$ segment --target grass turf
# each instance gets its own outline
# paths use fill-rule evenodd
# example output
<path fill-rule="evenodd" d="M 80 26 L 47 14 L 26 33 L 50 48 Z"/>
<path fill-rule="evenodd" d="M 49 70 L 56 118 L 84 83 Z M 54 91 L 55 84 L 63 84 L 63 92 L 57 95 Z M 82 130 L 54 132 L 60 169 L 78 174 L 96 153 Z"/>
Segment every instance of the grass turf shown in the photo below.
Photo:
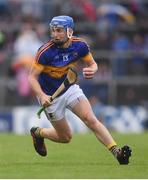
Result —
<path fill-rule="evenodd" d="M 104 178 L 111 179 L 122 178 L 127 179 L 136 178 L 140 179 L 144 178 L 148 178 L 148 147 L 147 143 L 148 139 L 148 131 L 147 133 L 137 134 L 124 134 L 112 133 L 114 138 L 118 142 L 120 146 L 127 143 L 132 147 L 133 152 L 132 157 L 129 165 L 119 165 L 118 163 L 111 153 L 100 143 L 96 139 L 93 134 L 84 134 L 86 135 L 75 134 L 70 144 L 60 144 L 51 142 L 46 140 L 46 143 L 48 151 L 48 156 L 42 157 L 36 154 L 33 147 L 30 135 L 20 136 L 12 134 L 0 134 L 0 178 L 12 178 L 18 179 L 29 178 L 33 179 L 35 178 L 62 179 L 81 179 L 85 178 L 89 179 L 98 178 L 96 179 Z"/>

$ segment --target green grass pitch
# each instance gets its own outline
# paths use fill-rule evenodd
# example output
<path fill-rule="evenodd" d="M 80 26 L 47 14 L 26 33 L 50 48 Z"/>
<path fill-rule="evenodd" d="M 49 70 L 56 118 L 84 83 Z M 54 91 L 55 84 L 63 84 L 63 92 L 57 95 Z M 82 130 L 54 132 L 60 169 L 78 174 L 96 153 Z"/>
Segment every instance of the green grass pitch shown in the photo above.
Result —
<path fill-rule="evenodd" d="M 48 155 L 45 157 L 41 157 L 35 153 L 30 135 L 20 136 L 12 134 L 0 134 L 0 178 L 16 178 L 14 179 L 22 178 L 20 179 L 27 178 L 36 179 L 40 178 L 42 179 L 46 178 L 51 179 L 79 179 L 90 179 L 97 178 L 95 179 L 107 178 L 111 179 L 122 178 L 127 179 L 136 178 L 140 179 L 144 178 L 148 178 L 148 132 L 140 134 L 125 134 L 111 133 L 120 146 L 127 143 L 132 147 L 133 152 L 132 157 L 129 165 L 119 165 L 116 160 L 110 152 L 99 142 L 97 140 L 93 134 L 89 133 L 84 135 L 75 134 L 70 144 L 62 144 L 54 143 L 50 141 L 46 140 L 46 144 L 48 149 Z"/>

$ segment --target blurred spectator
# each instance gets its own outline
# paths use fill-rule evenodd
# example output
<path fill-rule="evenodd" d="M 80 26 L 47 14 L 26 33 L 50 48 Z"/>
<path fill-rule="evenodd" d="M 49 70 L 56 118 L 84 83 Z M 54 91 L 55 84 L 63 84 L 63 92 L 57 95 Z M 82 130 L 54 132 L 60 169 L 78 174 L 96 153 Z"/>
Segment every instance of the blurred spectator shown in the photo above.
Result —
<path fill-rule="evenodd" d="M 110 50 L 111 46 L 110 48 L 110 41 L 109 34 L 106 32 L 99 32 L 97 35 L 96 47 L 100 50 Z"/>
<path fill-rule="evenodd" d="M 29 24 L 24 24 L 22 27 L 20 32 L 17 38 L 14 43 L 14 52 L 16 56 L 18 56 L 24 54 L 32 54 L 30 55 L 35 56 L 36 52 L 38 49 L 42 44 L 42 43 L 39 39 L 35 31 L 33 31 Z"/>
<path fill-rule="evenodd" d="M 1 30 L 0 32 L 0 65 L 2 63 L 5 58 L 4 59 L 5 55 L 4 50 L 5 47 L 4 47 L 6 39 L 5 35 Z"/>
<path fill-rule="evenodd" d="M 104 81 L 108 81 L 108 80 L 112 79 L 112 71 L 109 60 L 104 58 L 103 58 L 99 60 L 99 64 L 98 65 L 99 69 L 96 73 L 96 76 L 92 79 L 94 79 L 94 82 Z"/>
<path fill-rule="evenodd" d="M 139 34 L 135 34 L 133 38 L 132 45 L 131 43 L 131 48 L 133 52 L 133 55 L 131 59 L 132 63 L 132 67 L 131 68 L 132 74 L 137 75 L 144 75 L 146 73 L 145 70 L 145 59 L 143 54 L 144 46 L 144 41 L 143 37 Z"/>
<path fill-rule="evenodd" d="M 21 9 L 22 14 L 28 16 L 28 15 L 31 16 L 33 15 L 34 17 L 39 18 L 43 16 L 43 10 L 42 12 L 43 5 L 43 1 L 41 0 L 28 0 L 30 1 L 26 0 L 22 0 L 22 4 Z"/>
<path fill-rule="evenodd" d="M 61 13 L 67 14 L 71 14 L 71 16 L 73 16 L 76 21 L 89 21 L 96 22 L 97 17 L 96 12 L 96 8 L 95 3 L 91 0 L 72 0 L 68 1 L 64 1 L 64 3 L 62 7 L 61 8 Z"/>
<path fill-rule="evenodd" d="M 130 87 L 126 90 L 125 94 L 125 98 L 126 102 L 130 105 L 136 105 L 136 90 L 134 88 Z"/>
<path fill-rule="evenodd" d="M 146 75 L 148 75 L 148 34 L 146 34 L 144 38 L 144 49 L 145 63 L 145 67 Z"/>
<path fill-rule="evenodd" d="M 124 56 L 125 52 L 127 52 L 129 50 L 130 46 L 130 41 L 126 35 L 122 33 L 118 33 L 118 32 L 113 35 L 112 44 L 112 49 L 115 53 L 115 55 L 113 59 L 112 58 L 113 70 L 113 74 L 116 76 L 122 76 L 127 74 L 127 61 L 125 57 Z"/>
<path fill-rule="evenodd" d="M 34 30 L 33 32 L 28 24 L 25 24 L 22 28 L 20 33 L 18 37 L 14 43 L 14 54 L 15 54 L 14 58 L 12 62 L 12 66 L 13 72 L 14 70 L 16 74 L 17 88 L 18 95 L 21 96 L 18 98 L 22 101 L 25 100 L 25 103 L 27 98 L 29 99 L 31 95 L 31 92 L 28 81 L 28 70 L 30 69 L 31 65 L 35 58 L 35 55 L 38 49 L 42 44 L 42 42 L 38 39 L 37 35 Z"/>
<path fill-rule="evenodd" d="M 106 2 L 101 3 L 99 7 L 97 8 L 98 20 L 98 28 L 99 30 L 103 30 L 104 29 L 106 31 L 112 32 L 116 27 L 122 23 L 131 24 L 133 24 L 135 22 L 135 18 L 131 12 L 125 7 L 120 4 L 108 2 L 104 1 Z M 103 25 L 104 28 L 102 29 L 101 25 Z"/>
<path fill-rule="evenodd" d="M 96 12 L 96 8 L 93 2 L 94 1 L 88 0 L 78 0 L 79 3 L 83 13 L 84 13 L 84 17 L 85 16 L 87 20 L 96 22 L 97 16 Z"/>
<path fill-rule="evenodd" d="M 0 16 L 6 15 L 8 12 L 8 1 L 4 0 L 0 0 Z"/>

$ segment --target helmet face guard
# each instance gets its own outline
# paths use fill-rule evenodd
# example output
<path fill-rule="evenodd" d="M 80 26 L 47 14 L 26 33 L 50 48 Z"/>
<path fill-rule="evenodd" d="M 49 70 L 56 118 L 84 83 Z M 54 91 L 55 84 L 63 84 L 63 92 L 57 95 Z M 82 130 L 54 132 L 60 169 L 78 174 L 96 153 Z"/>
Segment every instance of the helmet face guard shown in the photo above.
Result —
<path fill-rule="evenodd" d="M 50 27 L 51 29 L 54 28 L 62 28 L 66 31 L 67 35 L 67 39 L 65 41 L 61 42 L 56 42 L 56 44 L 61 46 L 67 42 L 69 38 L 70 39 L 72 37 L 73 31 L 70 30 L 73 30 L 74 26 L 73 18 L 72 18 L 69 16 L 57 16 L 53 18 L 50 23 Z"/>

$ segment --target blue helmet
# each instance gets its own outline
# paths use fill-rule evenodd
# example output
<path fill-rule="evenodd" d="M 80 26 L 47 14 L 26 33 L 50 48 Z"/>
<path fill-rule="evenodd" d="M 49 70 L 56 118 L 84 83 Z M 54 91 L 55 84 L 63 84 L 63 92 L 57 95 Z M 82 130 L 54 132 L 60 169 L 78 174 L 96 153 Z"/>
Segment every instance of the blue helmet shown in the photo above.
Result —
<path fill-rule="evenodd" d="M 67 28 L 72 28 L 73 30 L 74 26 L 73 18 L 69 16 L 67 16 L 61 15 L 63 16 L 59 16 L 53 17 L 53 18 L 50 23 L 50 27 L 61 27 L 66 29 L 67 31 Z"/>

